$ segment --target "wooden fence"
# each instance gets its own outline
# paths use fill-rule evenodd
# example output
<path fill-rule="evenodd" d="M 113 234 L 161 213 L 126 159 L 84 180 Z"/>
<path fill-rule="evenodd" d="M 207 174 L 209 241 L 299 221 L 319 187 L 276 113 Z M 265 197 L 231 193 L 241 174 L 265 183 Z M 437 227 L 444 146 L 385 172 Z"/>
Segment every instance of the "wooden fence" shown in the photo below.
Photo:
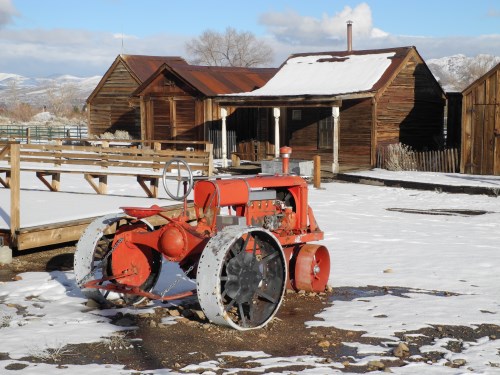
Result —
<path fill-rule="evenodd" d="M 421 171 L 428 172 L 458 173 L 460 169 L 460 163 L 458 149 L 449 149 L 433 151 L 415 152 L 408 147 L 400 144 L 394 144 L 381 147 L 377 151 L 377 160 L 376 167 L 384 169 L 393 170 Z"/>

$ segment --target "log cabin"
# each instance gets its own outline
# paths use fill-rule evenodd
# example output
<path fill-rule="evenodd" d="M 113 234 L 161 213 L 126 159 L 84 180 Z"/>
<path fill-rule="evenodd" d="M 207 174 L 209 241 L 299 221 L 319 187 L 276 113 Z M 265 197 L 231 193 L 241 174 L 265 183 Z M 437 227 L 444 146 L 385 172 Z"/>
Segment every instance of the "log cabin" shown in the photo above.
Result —
<path fill-rule="evenodd" d="M 278 70 L 274 68 L 256 68 L 201 66 L 185 64 L 177 64 L 165 63 L 131 93 L 129 102 L 140 114 L 141 139 L 185 141 L 190 140 L 207 140 L 214 143 L 214 153 L 216 157 L 220 157 L 220 107 L 213 99 L 219 95 L 244 92 L 250 91 L 262 87 Z M 233 111 L 234 122 L 238 119 L 241 132 L 244 138 L 251 138 L 257 130 L 254 126 L 253 117 L 257 111 L 240 108 Z"/>
<path fill-rule="evenodd" d="M 140 124 L 140 114 L 137 109 L 129 106 L 129 98 L 133 91 L 156 71 L 162 64 L 187 65 L 186 61 L 181 57 L 173 56 L 156 56 L 130 55 L 120 54 L 113 62 L 87 100 L 88 131 L 90 136 L 99 135 L 106 132 L 114 133 L 117 129 L 127 131 L 132 137 L 139 138 L 141 133 Z"/>
<path fill-rule="evenodd" d="M 461 158 L 461 173 L 488 175 L 500 175 L 500 63 L 494 67 L 462 91 L 462 135 Z"/>
<path fill-rule="evenodd" d="M 314 155 L 321 155 L 322 169 L 336 173 L 343 170 L 375 167 L 377 148 L 388 144 L 401 143 L 411 146 L 414 150 L 433 150 L 443 146 L 443 127 L 445 95 L 440 85 L 430 71 L 414 46 L 374 50 L 350 50 L 338 52 L 321 52 L 293 54 L 283 63 L 276 74 L 260 89 L 238 94 L 220 95 L 215 99 L 224 111 L 222 122 L 236 121 L 236 130 L 246 126 L 231 118 L 236 108 L 257 109 L 262 118 L 271 117 L 275 121 L 263 122 L 267 129 L 261 129 L 262 140 L 273 144 L 276 155 L 280 146 L 287 145 L 293 148 L 292 157 L 311 160 Z"/>

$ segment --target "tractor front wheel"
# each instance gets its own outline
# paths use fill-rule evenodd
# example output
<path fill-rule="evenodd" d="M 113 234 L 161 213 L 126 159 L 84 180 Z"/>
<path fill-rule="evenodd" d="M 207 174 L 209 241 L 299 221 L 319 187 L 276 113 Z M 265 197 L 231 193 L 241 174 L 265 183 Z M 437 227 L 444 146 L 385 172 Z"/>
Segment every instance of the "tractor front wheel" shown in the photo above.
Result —
<path fill-rule="evenodd" d="M 228 226 L 216 234 L 207 244 L 199 261 L 197 273 L 197 293 L 200 304 L 206 316 L 211 322 L 222 325 L 226 325 L 239 330 L 248 330 L 262 327 L 268 323 L 276 313 L 282 301 L 286 287 L 287 271 L 283 250 L 277 239 L 268 231 L 261 228 L 234 226 Z"/>

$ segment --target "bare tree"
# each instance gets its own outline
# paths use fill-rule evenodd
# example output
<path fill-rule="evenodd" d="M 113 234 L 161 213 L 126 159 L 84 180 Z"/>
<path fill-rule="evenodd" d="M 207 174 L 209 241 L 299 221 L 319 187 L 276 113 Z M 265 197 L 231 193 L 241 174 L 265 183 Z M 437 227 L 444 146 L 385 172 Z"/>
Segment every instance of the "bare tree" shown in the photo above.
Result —
<path fill-rule="evenodd" d="M 76 96 L 77 96 L 77 90 L 76 86 L 72 83 L 64 83 L 58 86 L 56 83 L 52 83 L 46 90 L 46 94 L 49 107 L 55 115 L 62 116 L 70 114 L 73 108 Z"/>
<path fill-rule="evenodd" d="M 273 59 L 273 49 L 263 41 L 259 41 L 251 32 L 239 32 L 233 28 L 228 27 L 223 34 L 212 30 L 206 30 L 198 37 L 186 43 L 186 48 L 187 54 L 191 56 L 193 64 L 215 66 L 254 67 L 269 65 Z"/>
<path fill-rule="evenodd" d="M 464 88 L 471 84 L 473 82 L 491 69 L 497 62 L 496 57 L 489 55 L 478 55 L 471 63 L 464 67 L 464 70 L 461 79 L 463 83 Z"/>

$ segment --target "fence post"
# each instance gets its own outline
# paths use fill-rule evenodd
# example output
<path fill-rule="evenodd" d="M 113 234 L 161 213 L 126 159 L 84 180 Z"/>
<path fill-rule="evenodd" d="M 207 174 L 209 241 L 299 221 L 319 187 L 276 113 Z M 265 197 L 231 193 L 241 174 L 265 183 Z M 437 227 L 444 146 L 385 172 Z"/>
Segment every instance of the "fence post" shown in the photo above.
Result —
<path fill-rule="evenodd" d="M 10 185 L 10 225 L 11 247 L 17 247 L 17 237 L 20 227 L 20 143 L 12 143 L 10 146 L 10 166 L 11 170 Z"/>
<path fill-rule="evenodd" d="M 314 170 L 313 185 L 316 189 L 321 187 L 321 156 L 319 155 L 315 155 L 313 159 L 314 163 Z"/>

